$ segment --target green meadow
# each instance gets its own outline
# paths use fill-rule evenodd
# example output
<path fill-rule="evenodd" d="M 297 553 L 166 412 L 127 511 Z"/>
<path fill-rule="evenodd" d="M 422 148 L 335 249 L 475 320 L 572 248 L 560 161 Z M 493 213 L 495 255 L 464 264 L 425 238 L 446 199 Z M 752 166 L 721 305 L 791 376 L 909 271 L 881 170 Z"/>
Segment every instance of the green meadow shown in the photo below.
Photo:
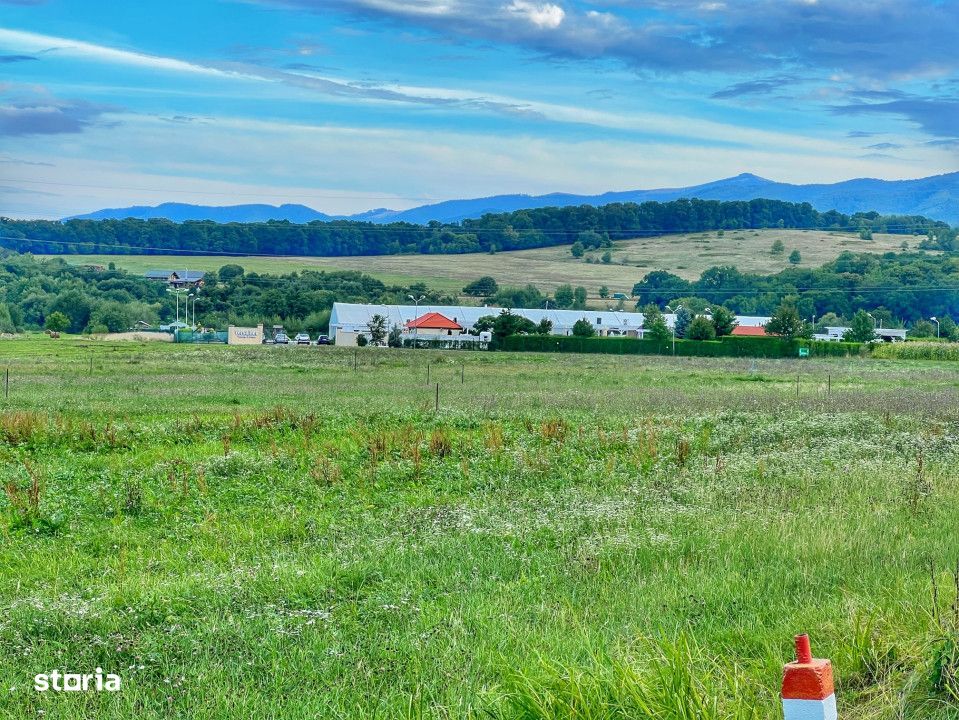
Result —
<path fill-rule="evenodd" d="M 760 360 L 280 347 L 231 348 L 40 338 L 0 340 L 0 373 L 10 373 L 0 396 L 0 718 L 58 720 L 336 718 L 762 720 L 779 716 L 779 678 L 797 632 L 810 633 L 815 655 L 834 660 L 842 720 L 959 718 L 959 445 L 959 365 L 949 360 L 870 359 Z M 37 693 L 33 676 L 50 671 L 92 673 L 98 667 L 123 679 L 120 692 Z"/>

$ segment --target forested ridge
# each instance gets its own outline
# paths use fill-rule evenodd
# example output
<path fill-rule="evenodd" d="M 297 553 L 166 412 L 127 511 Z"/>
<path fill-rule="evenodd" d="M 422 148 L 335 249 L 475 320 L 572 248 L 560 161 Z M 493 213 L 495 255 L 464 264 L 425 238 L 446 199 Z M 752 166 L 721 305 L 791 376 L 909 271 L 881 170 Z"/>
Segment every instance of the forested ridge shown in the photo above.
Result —
<path fill-rule="evenodd" d="M 407 223 L 377 224 L 344 220 L 298 224 L 282 221 L 219 224 L 211 221 L 173 222 L 161 219 L 87 220 L 52 221 L 0 219 L 0 246 L 19 251 L 43 254 L 217 254 L 323 256 L 382 255 L 407 253 L 446 254 L 515 250 L 567 244 L 598 234 L 610 241 L 652 235 L 720 230 L 776 228 L 845 230 L 927 236 L 924 247 L 952 250 L 957 232 L 945 223 L 918 216 L 884 216 L 871 212 L 848 215 L 834 211 L 819 212 L 810 205 L 763 199 L 725 202 L 685 199 L 670 202 L 618 203 L 601 206 L 551 207 L 488 215 L 458 223 L 418 225 Z"/>

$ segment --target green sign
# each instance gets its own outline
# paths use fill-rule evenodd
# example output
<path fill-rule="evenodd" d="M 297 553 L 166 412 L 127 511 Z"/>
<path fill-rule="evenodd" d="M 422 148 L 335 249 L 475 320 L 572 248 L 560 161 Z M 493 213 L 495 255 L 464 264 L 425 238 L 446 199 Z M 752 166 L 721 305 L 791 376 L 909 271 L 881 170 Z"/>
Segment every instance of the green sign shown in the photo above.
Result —
<path fill-rule="evenodd" d="M 800 347 L 799 350 L 799 357 L 802 358 L 808 357 L 810 352 L 808 347 Z"/>

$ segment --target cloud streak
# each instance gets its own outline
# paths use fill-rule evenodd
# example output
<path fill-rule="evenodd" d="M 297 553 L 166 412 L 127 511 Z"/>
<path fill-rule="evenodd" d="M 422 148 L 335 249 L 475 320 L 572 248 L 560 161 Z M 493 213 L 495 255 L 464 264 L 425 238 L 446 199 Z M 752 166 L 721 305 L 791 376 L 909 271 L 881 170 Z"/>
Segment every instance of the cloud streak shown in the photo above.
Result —
<path fill-rule="evenodd" d="M 945 76 L 959 67 L 957 55 L 943 50 L 959 43 L 959 4 L 949 2 L 931 3 L 920 0 L 742 0 L 732 3 L 679 0 L 625 0 L 585 4 L 566 0 L 549 2 L 522 0 L 411 0 L 254 0 L 262 4 L 327 13 L 333 8 L 366 19 L 404 23 L 427 28 L 451 39 L 488 41 L 519 46 L 544 55 L 566 58 L 612 58 L 636 68 L 658 72 L 747 73 L 793 69 L 840 71 L 862 77 L 896 79 L 923 74 Z M 937 42 L 915 43 L 916 37 L 935 37 Z"/>

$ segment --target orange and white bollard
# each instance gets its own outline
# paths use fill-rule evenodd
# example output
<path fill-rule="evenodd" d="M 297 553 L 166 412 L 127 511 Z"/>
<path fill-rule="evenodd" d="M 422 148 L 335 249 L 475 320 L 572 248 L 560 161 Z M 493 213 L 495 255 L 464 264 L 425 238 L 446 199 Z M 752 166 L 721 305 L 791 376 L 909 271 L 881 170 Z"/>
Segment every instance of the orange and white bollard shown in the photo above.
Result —
<path fill-rule="evenodd" d="M 784 670 L 781 696 L 785 720 L 837 720 L 837 711 L 832 666 L 830 660 L 812 658 L 809 636 L 804 634 L 795 637 L 796 661 L 786 664 Z"/>

